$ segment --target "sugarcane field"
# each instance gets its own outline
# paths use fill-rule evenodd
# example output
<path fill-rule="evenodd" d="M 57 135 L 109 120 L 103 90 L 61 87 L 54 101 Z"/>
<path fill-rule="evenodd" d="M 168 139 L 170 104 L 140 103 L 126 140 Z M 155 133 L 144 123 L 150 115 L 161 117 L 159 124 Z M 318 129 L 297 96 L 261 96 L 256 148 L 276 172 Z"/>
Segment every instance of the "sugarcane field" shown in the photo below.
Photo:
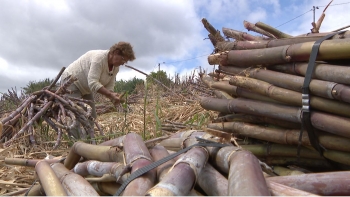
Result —
<path fill-rule="evenodd" d="M 262 22 L 252 23 L 246 20 L 241 23 L 243 31 L 225 27 L 214 27 L 207 18 L 202 18 L 201 25 L 208 33 L 208 40 L 212 45 L 213 53 L 205 57 L 212 70 L 199 68 L 184 77 L 176 76 L 171 82 L 162 80 L 128 64 L 123 65 L 148 78 L 136 86 L 134 92 L 123 92 L 120 103 L 114 104 L 100 93 L 95 94 L 93 100 L 70 96 L 70 86 L 78 80 L 73 74 L 63 81 L 63 74 L 67 68 L 63 67 L 49 85 L 28 94 L 18 94 L 18 90 L 10 89 L 0 97 L 0 195 L 5 196 L 214 196 L 350 196 L 350 31 L 343 28 L 330 32 L 319 32 L 328 7 L 325 7 L 320 17 L 303 34 L 295 36 Z M 92 104 L 96 107 L 97 118 L 94 118 Z"/>

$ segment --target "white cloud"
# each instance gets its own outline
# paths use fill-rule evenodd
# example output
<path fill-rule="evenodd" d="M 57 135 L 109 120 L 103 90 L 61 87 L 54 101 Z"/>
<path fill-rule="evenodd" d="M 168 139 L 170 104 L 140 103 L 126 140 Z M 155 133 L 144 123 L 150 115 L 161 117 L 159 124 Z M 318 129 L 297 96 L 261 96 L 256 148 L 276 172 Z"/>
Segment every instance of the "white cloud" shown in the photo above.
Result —
<path fill-rule="evenodd" d="M 258 8 L 250 13 L 247 17 L 247 20 L 252 23 L 255 23 L 260 21 L 264 21 L 266 19 L 267 13 L 266 15 L 266 10 L 263 9 L 259 7 L 260 8 Z"/>

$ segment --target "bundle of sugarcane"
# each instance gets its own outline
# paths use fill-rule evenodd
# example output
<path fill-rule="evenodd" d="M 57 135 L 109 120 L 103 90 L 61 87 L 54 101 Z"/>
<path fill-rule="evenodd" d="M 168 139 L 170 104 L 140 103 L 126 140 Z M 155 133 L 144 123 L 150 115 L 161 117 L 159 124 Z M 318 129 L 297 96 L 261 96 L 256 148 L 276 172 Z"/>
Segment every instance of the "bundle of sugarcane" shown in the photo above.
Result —
<path fill-rule="evenodd" d="M 74 136 L 83 137 L 87 133 L 92 140 L 94 137 L 94 129 L 88 121 L 94 121 L 94 119 L 91 115 L 90 101 L 71 97 L 65 95 L 68 86 L 72 84 L 77 78 L 72 77 L 59 87 L 58 88 L 54 88 L 65 68 L 62 69 L 51 85 L 39 91 L 33 93 L 24 99 L 17 109 L 12 112 L 7 116 L 1 119 L 0 138 L 4 145 L 8 146 L 22 135 L 29 136 L 30 143 L 36 144 L 34 125 L 43 121 L 57 133 L 57 140 L 53 148 L 57 148 L 60 144 L 63 132 L 66 131 L 68 137 Z M 77 124 L 81 124 L 83 128 L 78 132 L 82 133 L 72 133 L 71 129 L 77 126 Z"/>
<path fill-rule="evenodd" d="M 256 36 L 223 27 L 223 32 L 227 38 L 236 40 L 226 40 L 203 18 L 204 27 L 209 31 L 211 40 L 215 48 L 216 53 L 208 57 L 209 64 L 220 66 L 211 76 L 202 76 L 202 80 L 208 87 L 217 91 L 217 98 L 202 97 L 200 101 L 203 108 L 220 112 L 223 116 L 207 126 L 209 128 L 227 132 L 241 139 L 247 138 L 254 139 L 253 143 L 268 143 L 268 145 L 247 145 L 247 149 L 271 165 L 284 164 L 298 164 L 304 167 L 328 170 L 350 169 L 350 71 L 350 31 L 318 33 L 324 13 L 314 27 L 311 33 L 294 37 L 260 22 L 255 24 L 244 21 L 244 26 L 249 30 L 257 32 L 264 36 Z M 301 134 L 303 121 L 302 110 L 302 88 L 309 65 L 313 63 L 309 61 L 314 43 L 325 36 L 331 37 L 322 42 L 319 47 L 312 80 L 309 85 L 310 97 L 309 103 L 311 111 L 311 124 L 322 151 L 321 157 L 310 142 L 315 139 L 305 131 Z M 275 150 L 281 152 L 277 155 L 272 155 Z M 225 77 L 210 77 L 221 74 Z M 301 152 L 297 155 L 298 147 Z M 303 150 L 300 145 L 308 149 Z M 303 154 L 306 151 L 311 153 Z"/>
<path fill-rule="evenodd" d="M 88 144 L 83 142 L 75 142 L 66 158 L 59 157 L 41 160 L 10 158 L 5 158 L 5 164 L 10 165 L 18 165 L 35 167 L 36 174 L 39 181 L 34 187 L 21 192 L 27 192 L 29 196 L 48 195 L 85 195 L 89 196 L 122 194 L 127 196 L 136 195 L 166 196 L 185 195 L 213 195 L 217 196 L 238 195 L 316 195 L 350 195 L 349 190 L 345 189 L 349 183 L 349 172 L 333 173 L 308 173 L 276 166 L 273 170 L 251 153 L 252 148 L 234 146 L 224 137 L 219 137 L 200 130 L 190 130 L 179 132 L 171 136 L 145 141 L 136 133 L 131 133 L 97 145 Z M 321 161 L 320 167 L 327 167 L 321 158 L 306 149 L 302 154 Z M 162 160 L 180 149 L 181 152 L 174 155 L 173 159 L 168 159 L 156 167 L 154 162 Z M 308 163 L 308 159 L 301 159 L 301 163 Z M 272 151 L 276 156 L 280 153 Z M 198 140 L 204 140 L 200 144 Z"/>

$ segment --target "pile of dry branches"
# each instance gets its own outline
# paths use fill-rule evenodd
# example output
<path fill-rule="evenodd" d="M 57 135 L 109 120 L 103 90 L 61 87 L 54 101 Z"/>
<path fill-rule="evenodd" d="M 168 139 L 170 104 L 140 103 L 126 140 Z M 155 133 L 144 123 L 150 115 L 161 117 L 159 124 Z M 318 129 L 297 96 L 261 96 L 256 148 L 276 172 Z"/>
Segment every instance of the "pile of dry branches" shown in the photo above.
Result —
<path fill-rule="evenodd" d="M 33 130 L 35 124 L 40 124 L 40 121 L 44 121 L 57 133 L 57 140 L 54 149 L 58 147 L 61 141 L 62 135 L 64 130 L 69 136 L 73 136 L 70 132 L 77 124 L 81 124 L 85 130 L 90 135 L 90 139 L 94 139 L 94 131 L 88 121 L 94 121 L 91 115 L 91 108 L 89 104 L 90 101 L 75 98 L 64 95 L 67 91 L 67 87 L 71 85 L 76 79 L 72 77 L 63 84 L 57 89 L 53 89 L 60 76 L 64 69 L 63 68 L 52 84 L 48 87 L 33 93 L 24 99 L 18 107 L 18 108 L 2 119 L 1 120 L 2 130 L 1 128 L 0 136 L 1 142 L 4 142 L 4 146 L 7 147 L 11 145 L 18 137 L 24 134 L 29 137 L 31 144 L 36 144 L 36 141 Z"/>

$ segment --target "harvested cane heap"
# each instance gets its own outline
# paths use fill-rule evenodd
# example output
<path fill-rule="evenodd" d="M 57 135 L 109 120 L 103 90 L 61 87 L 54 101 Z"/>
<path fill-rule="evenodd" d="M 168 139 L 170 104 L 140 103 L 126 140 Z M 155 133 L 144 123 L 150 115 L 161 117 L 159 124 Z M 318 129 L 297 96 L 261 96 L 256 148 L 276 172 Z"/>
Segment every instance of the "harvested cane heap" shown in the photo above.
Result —
<path fill-rule="evenodd" d="M 320 23 L 314 25 L 313 33 L 293 37 L 261 23 L 253 24 L 244 21 L 245 28 L 265 35 L 259 37 L 223 27 L 223 33 L 236 41 L 226 41 L 204 18 L 203 23 L 215 48 L 216 53 L 208 57 L 210 65 L 220 65 L 215 73 L 201 74 L 201 79 L 209 88 L 213 89 L 217 98 L 207 97 L 199 97 L 200 104 L 205 109 L 220 112 L 220 116 L 206 127 L 205 131 L 191 130 L 174 133 L 170 136 L 144 141 L 137 133 L 130 133 L 121 137 L 95 145 L 77 141 L 71 148 L 67 157 L 42 160 L 30 160 L 5 158 L 6 164 L 34 166 L 40 183 L 30 189 L 29 195 L 112 195 L 116 194 L 129 195 L 268 195 L 350 195 L 350 105 L 350 67 L 350 33 L 346 31 L 335 35 L 321 43 L 311 81 L 308 87 L 310 100 L 302 96 L 302 89 L 310 64 L 310 56 L 314 43 L 321 38 L 332 33 L 317 33 Z M 54 102 L 61 111 L 69 111 L 81 122 L 87 122 L 90 116 L 88 112 L 70 102 L 60 99 L 60 88 L 54 94 L 48 90 L 41 91 L 28 98 L 33 100 L 24 102 L 24 106 L 36 99 L 49 108 Z M 176 151 L 186 150 L 182 153 L 158 166 L 154 165 Z M 13 120 L 22 109 L 13 114 L 2 123 L 10 125 L 9 119 Z M 309 115 L 304 111 L 309 102 L 310 108 L 310 119 L 305 119 Z M 9 144 L 27 127 L 11 137 Z M 37 116 L 49 115 L 45 110 Z M 85 125 L 88 132 L 92 135 L 91 128 Z M 65 128 L 63 122 L 60 130 Z"/>

